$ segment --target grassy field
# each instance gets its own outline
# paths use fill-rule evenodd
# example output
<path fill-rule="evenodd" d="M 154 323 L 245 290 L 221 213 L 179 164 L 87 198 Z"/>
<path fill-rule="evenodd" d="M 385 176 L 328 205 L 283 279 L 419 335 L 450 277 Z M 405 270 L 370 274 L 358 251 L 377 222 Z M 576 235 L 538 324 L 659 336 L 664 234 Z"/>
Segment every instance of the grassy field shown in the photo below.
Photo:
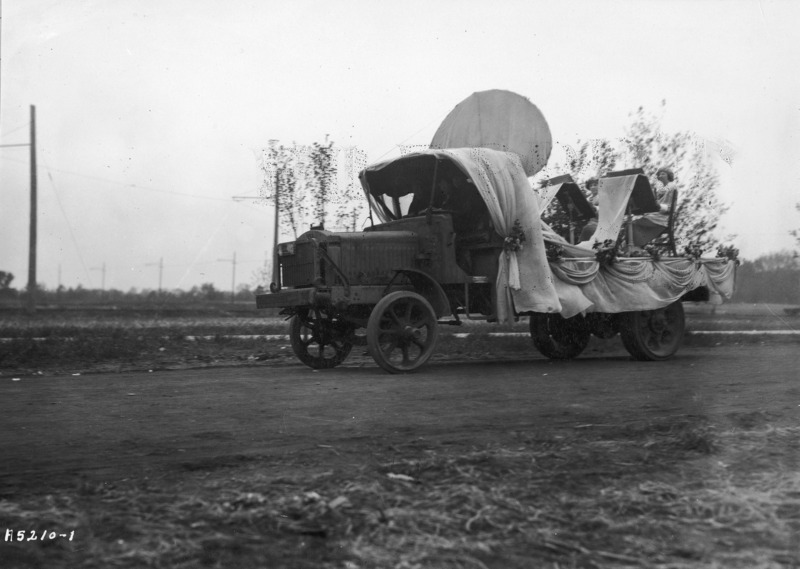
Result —
<path fill-rule="evenodd" d="M 268 341 L 254 336 L 288 334 L 288 324 L 283 317 L 265 315 L 254 309 L 238 306 L 228 312 L 222 306 L 211 309 L 149 309 L 145 307 L 116 310 L 97 308 L 67 309 L 43 309 L 31 316 L 20 310 L 0 311 L 0 370 L 16 373 L 83 373 L 91 371 L 118 371 L 216 365 L 240 365 L 267 360 L 293 360 L 285 341 Z M 779 305 L 724 305 L 686 304 L 687 330 L 780 330 L 800 328 L 800 317 L 787 315 Z M 487 334 L 495 332 L 528 333 L 527 317 L 514 324 L 502 325 L 468 321 L 459 327 L 443 327 L 437 350 L 439 357 L 475 354 L 528 352 L 532 349 L 530 340 L 523 338 L 488 338 Z M 450 333 L 468 333 L 479 338 L 468 340 L 453 340 Z M 595 341 L 590 348 L 599 349 L 617 340 L 603 342 Z M 706 340 L 692 339 L 695 344 Z"/>

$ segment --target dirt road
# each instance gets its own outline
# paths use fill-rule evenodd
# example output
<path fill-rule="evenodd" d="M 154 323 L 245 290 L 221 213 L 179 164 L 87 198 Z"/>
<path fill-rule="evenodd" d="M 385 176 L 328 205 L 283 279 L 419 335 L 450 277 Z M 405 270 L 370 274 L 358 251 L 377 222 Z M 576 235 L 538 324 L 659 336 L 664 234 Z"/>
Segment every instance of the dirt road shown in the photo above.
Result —
<path fill-rule="evenodd" d="M 455 362 L 434 363 L 415 375 L 388 376 L 367 361 L 319 372 L 297 365 L 141 373 L 27 378 L 16 382 L 6 376 L 0 383 L 0 495 L 75 484 L 76 479 L 111 480 L 152 477 L 247 463 L 268 469 L 325 467 L 343 454 L 366 456 L 377 444 L 383 448 L 421 438 L 455 446 L 511 441 L 518 433 L 585 424 L 630 424 L 672 417 L 703 416 L 718 424 L 759 421 L 797 425 L 800 408 L 800 350 L 793 344 L 683 349 L 675 359 L 658 363 L 634 362 L 622 353 L 558 363 L 532 357 L 511 361 Z"/>

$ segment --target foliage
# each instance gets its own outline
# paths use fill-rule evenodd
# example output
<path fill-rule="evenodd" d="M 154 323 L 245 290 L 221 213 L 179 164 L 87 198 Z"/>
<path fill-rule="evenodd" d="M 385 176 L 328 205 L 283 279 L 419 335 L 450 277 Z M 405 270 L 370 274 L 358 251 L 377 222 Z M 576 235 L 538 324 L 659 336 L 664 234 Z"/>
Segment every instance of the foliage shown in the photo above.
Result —
<path fill-rule="evenodd" d="M 359 173 L 367 166 L 367 156 L 365 152 L 355 147 L 350 147 L 343 150 L 342 154 L 345 183 L 341 189 L 335 201 L 337 208 L 335 212 L 337 223 L 353 233 L 359 229 L 358 222 L 364 215 L 367 203 L 358 178 Z"/>
<path fill-rule="evenodd" d="M 675 214 L 675 239 L 680 242 L 694 242 L 706 250 L 714 248 L 719 242 L 715 234 L 720 218 L 729 209 L 718 197 L 719 180 L 713 165 L 707 156 L 703 144 L 698 143 L 695 137 L 686 132 L 668 133 L 663 130 L 660 117 L 640 107 L 631 115 L 631 121 L 619 146 L 615 147 L 609 140 L 600 139 L 582 143 L 576 150 L 566 146 L 566 162 L 561 166 L 581 185 L 590 177 L 600 177 L 615 169 L 641 167 L 655 189 L 660 185 L 655 176 L 658 169 L 664 167 L 671 169 L 675 175 L 678 192 L 678 201 Z M 543 218 L 559 235 L 566 236 L 569 231 L 568 215 L 554 199 L 544 213 Z M 794 232 L 800 243 L 800 236 Z M 662 102 L 662 115 L 665 106 Z"/>
<path fill-rule="evenodd" d="M 715 169 L 707 157 L 702 144 L 698 144 L 693 136 L 685 132 L 667 133 L 662 130 L 660 117 L 645 111 L 642 106 L 632 115 L 632 122 L 626 130 L 623 153 L 631 167 L 642 167 L 654 187 L 658 187 L 655 174 L 660 167 L 670 168 L 675 173 L 678 192 L 678 202 L 675 214 L 675 233 L 677 241 L 690 241 L 704 249 L 714 248 L 719 243 L 714 233 L 721 217 L 729 208 L 720 201 L 718 194 L 719 181 Z M 662 102 L 662 111 L 667 103 Z"/>
<path fill-rule="evenodd" d="M 546 243 L 545 246 L 546 257 L 549 262 L 557 262 L 561 260 L 564 256 L 564 248 L 556 243 Z"/>
<path fill-rule="evenodd" d="M 11 298 L 16 297 L 17 291 L 10 286 L 15 276 L 12 273 L 4 271 L 0 271 L 0 298 Z"/>
<path fill-rule="evenodd" d="M 14 276 L 12 273 L 4 271 L 0 271 L 0 290 L 5 290 L 10 288 L 10 285 L 14 278 Z"/>
<path fill-rule="evenodd" d="M 701 258 L 703 254 L 704 250 L 698 243 L 694 242 L 686 245 L 684 249 L 684 256 L 688 257 L 692 259 L 697 260 Z"/>
<path fill-rule="evenodd" d="M 264 182 L 262 188 L 262 195 L 265 199 L 277 204 L 280 223 L 290 228 L 295 238 L 298 236 L 298 231 L 304 224 L 308 215 L 308 189 L 305 180 L 308 167 L 306 158 L 307 149 L 294 143 L 290 146 L 286 146 L 275 140 L 271 140 L 268 147 L 262 154 L 260 166 L 264 176 Z"/>
<path fill-rule="evenodd" d="M 513 251 L 515 252 L 523 249 L 523 245 L 526 241 L 526 237 L 519 221 L 517 218 L 514 223 L 509 236 L 504 239 L 504 249 L 507 251 Z"/>
<path fill-rule="evenodd" d="M 644 252 L 651 257 L 652 260 L 657 262 L 661 260 L 662 253 L 661 249 L 657 246 L 652 244 L 648 244 L 643 247 Z"/>
<path fill-rule="evenodd" d="M 602 266 L 608 266 L 612 265 L 617 261 L 618 253 L 618 244 L 612 240 L 608 239 L 601 243 L 597 241 L 593 244 L 593 250 L 595 250 L 595 257 L 598 263 Z"/>
<path fill-rule="evenodd" d="M 289 228 L 294 239 L 313 225 L 325 225 L 332 214 L 336 225 L 342 230 L 355 231 L 366 210 L 366 202 L 362 193 L 358 175 L 366 166 L 366 152 L 354 147 L 338 148 L 326 135 L 324 143 L 314 142 L 310 147 L 293 143 L 290 147 L 271 139 L 268 147 L 262 153 L 260 165 L 264 178 L 261 190 L 262 197 L 273 204 L 277 201 L 280 214 L 279 221 L 281 228 Z"/>
<path fill-rule="evenodd" d="M 717 257 L 720 258 L 727 258 L 727 259 L 735 262 L 736 266 L 740 266 L 739 255 L 739 250 L 732 245 L 719 245 L 717 249 Z"/>
<path fill-rule="evenodd" d="M 780 251 L 761 256 L 752 261 L 744 260 L 737 269 L 734 300 L 738 302 L 756 303 L 763 302 L 800 304 L 800 260 L 793 251 Z"/>
<path fill-rule="evenodd" d="M 309 182 L 314 191 L 314 214 L 317 221 L 320 225 L 324 226 L 327 217 L 326 211 L 327 205 L 336 187 L 336 181 L 337 166 L 335 160 L 334 142 L 328 139 L 326 134 L 324 143 L 314 142 L 311 147 L 309 155 L 312 176 Z"/>
<path fill-rule="evenodd" d="M 800 229 L 796 229 L 789 232 L 795 239 L 797 248 L 800 248 Z M 795 208 L 799 213 L 800 211 L 800 202 L 796 204 L 795 203 Z"/>
<path fill-rule="evenodd" d="M 608 139 L 597 139 L 585 142 L 579 141 L 579 146 L 577 151 L 568 146 L 566 148 L 567 162 L 566 166 L 573 179 L 581 183 L 591 178 L 599 178 L 614 170 L 619 157 L 618 153 Z"/>

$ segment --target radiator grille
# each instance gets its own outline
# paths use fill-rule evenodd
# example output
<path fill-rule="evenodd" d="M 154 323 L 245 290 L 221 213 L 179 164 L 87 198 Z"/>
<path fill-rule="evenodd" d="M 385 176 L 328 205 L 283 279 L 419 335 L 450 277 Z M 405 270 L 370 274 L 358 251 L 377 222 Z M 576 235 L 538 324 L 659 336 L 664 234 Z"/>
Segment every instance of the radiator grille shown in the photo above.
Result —
<path fill-rule="evenodd" d="M 282 286 L 291 286 L 293 287 L 311 285 L 315 278 L 314 271 L 314 247 L 312 243 L 308 242 L 297 242 L 295 248 L 295 253 L 292 255 L 280 257 L 280 262 L 282 282 Z"/>
<path fill-rule="evenodd" d="M 389 241 L 380 241 L 376 240 L 362 241 L 353 240 L 342 244 L 339 266 L 342 270 L 351 280 L 351 284 L 384 284 L 389 282 L 394 275 L 394 271 L 399 268 L 413 267 L 415 255 L 418 251 L 416 240 L 412 242 L 405 242 L 401 240 Z"/>

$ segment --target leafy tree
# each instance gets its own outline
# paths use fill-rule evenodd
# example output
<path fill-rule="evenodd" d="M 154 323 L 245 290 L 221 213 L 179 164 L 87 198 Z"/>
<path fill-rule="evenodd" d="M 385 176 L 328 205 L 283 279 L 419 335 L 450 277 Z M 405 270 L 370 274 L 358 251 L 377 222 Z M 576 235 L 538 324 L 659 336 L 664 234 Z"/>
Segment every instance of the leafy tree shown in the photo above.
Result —
<path fill-rule="evenodd" d="M 342 154 L 344 164 L 345 184 L 341 191 L 334 200 L 336 207 L 336 220 L 338 224 L 354 232 L 358 230 L 358 221 L 365 215 L 367 204 L 357 175 L 367 166 L 367 157 L 365 152 L 355 147 L 345 148 Z"/>
<path fill-rule="evenodd" d="M 576 150 L 566 146 L 566 162 L 555 167 L 561 172 L 569 172 L 575 181 L 582 185 L 589 178 L 602 176 L 615 169 L 641 167 L 655 189 L 659 183 L 655 177 L 656 171 L 664 166 L 674 172 L 679 195 L 675 220 L 676 239 L 683 245 L 691 244 L 707 253 L 711 252 L 720 243 L 715 234 L 720 218 L 729 208 L 721 202 L 718 193 L 719 181 L 715 168 L 706 155 L 703 145 L 697 143 L 696 138 L 686 132 L 668 133 L 662 129 L 660 117 L 640 107 L 631 115 L 631 121 L 625 131 L 625 136 L 617 146 L 605 138 L 582 143 Z M 560 234 L 565 235 L 568 227 L 568 216 L 554 199 L 543 218 Z M 555 175 L 551 166 L 548 176 Z"/>
<path fill-rule="evenodd" d="M 800 264 L 794 252 L 784 250 L 763 255 L 752 261 L 745 261 L 737 270 L 736 281 L 735 301 L 752 303 L 761 302 L 786 303 L 800 303 L 800 289 L 797 284 L 800 280 Z M 769 282 L 769 287 L 763 284 Z"/>
<path fill-rule="evenodd" d="M 0 271 L 0 290 L 5 290 L 10 289 L 10 285 L 14 278 L 14 276 L 12 273 L 4 271 Z"/>
<path fill-rule="evenodd" d="M 260 166 L 264 175 L 264 183 L 262 187 L 262 197 L 273 202 L 277 201 L 279 216 L 279 225 L 289 226 L 296 238 L 306 219 L 308 211 L 308 189 L 305 181 L 308 165 L 307 160 L 308 148 L 294 143 L 290 146 L 281 145 L 277 140 L 271 140 L 268 147 L 262 155 Z"/>
<path fill-rule="evenodd" d="M 791 235 L 795 238 L 796 244 L 797 247 L 800 248 L 800 229 L 798 229 L 790 231 L 790 235 Z M 795 207 L 798 212 L 800 212 L 800 203 L 796 203 Z"/>
<path fill-rule="evenodd" d="M 655 172 L 662 167 L 671 168 L 675 174 L 679 197 L 675 217 L 675 238 L 683 244 L 691 243 L 705 251 L 713 250 L 720 242 L 714 233 L 721 217 L 729 209 L 718 197 L 719 180 L 715 168 L 708 158 L 702 144 L 697 144 L 693 136 L 685 132 L 667 133 L 662 130 L 660 117 L 646 111 L 640 106 L 632 116 L 632 121 L 626 130 L 622 153 L 632 167 L 641 167 L 656 187 Z M 662 108 L 667 104 L 662 101 Z"/>
<path fill-rule="evenodd" d="M 7 298 L 5 299 L 13 298 L 17 295 L 17 291 L 10 286 L 15 276 L 11 272 L 0 271 L 0 298 Z"/>
<path fill-rule="evenodd" d="M 337 165 L 335 159 L 334 143 L 328 139 L 326 134 L 324 143 L 313 142 L 310 152 L 311 171 L 313 176 L 310 182 L 315 192 L 315 205 L 314 214 L 319 224 L 324 226 L 327 215 L 326 209 L 333 192 L 336 188 L 337 178 Z"/>
<path fill-rule="evenodd" d="M 224 298 L 224 293 L 216 289 L 213 283 L 203 283 L 200 287 L 200 293 L 201 297 L 207 300 L 213 301 L 214 300 L 220 300 Z"/>
<path fill-rule="evenodd" d="M 274 202 L 277 194 L 280 226 L 290 228 L 295 239 L 313 223 L 324 225 L 332 215 L 337 225 L 355 231 L 366 212 L 366 204 L 357 175 L 366 165 L 366 153 L 355 147 L 340 149 L 326 135 L 324 143 L 315 142 L 310 146 L 304 146 L 294 143 L 290 146 L 285 146 L 272 139 L 268 147 L 263 151 L 260 164 L 264 177 L 261 194 L 264 199 Z"/>
<path fill-rule="evenodd" d="M 579 146 L 577 151 L 568 146 L 566 147 L 567 161 L 566 167 L 574 180 L 580 184 L 591 178 L 599 178 L 614 170 L 620 155 L 608 139 L 596 139 L 584 142 L 579 141 Z"/>

